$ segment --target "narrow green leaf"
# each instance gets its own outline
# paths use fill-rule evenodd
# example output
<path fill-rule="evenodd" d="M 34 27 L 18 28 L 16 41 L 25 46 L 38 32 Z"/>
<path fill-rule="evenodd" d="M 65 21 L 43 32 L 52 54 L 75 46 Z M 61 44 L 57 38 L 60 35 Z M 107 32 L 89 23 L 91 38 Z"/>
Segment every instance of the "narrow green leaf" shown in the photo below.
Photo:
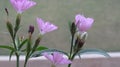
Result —
<path fill-rule="evenodd" d="M 39 46 L 36 50 L 37 51 L 39 51 L 44 50 L 49 48 L 43 46 Z"/>
<path fill-rule="evenodd" d="M 88 54 L 88 53 L 91 54 L 100 54 L 105 56 L 106 57 L 110 57 L 110 55 L 106 52 L 104 50 L 98 49 L 82 49 L 84 50 L 80 50 L 77 54 L 77 55 Z"/>
<path fill-rule="evenodd" d="M 6 48 L 4 49 L 14 50 L 14 48 L 9 46 L 1 45 L 0 44 L 0 48 Z"/>
<path fill-rule="evenodd" d="M 23 40 L 19 46 L 19 50 L 20 49 L 24 46 L 22 45 L 25 45 L 26 42 L 27 44 L 28 39 L 24 39 L 26 40 Z"/>
<path fill-rule="evenodd" d="M 48 52 L 50 53 L 55 52 L 59 52 L 67 56 L 68 56 L 68 53 L 55 49 L 46 49 L 44 50 L 38 51 L 31 55 L 31 57 L 37 57 L 42 56 L 43 53 Z"/>
<path fill-rule="evenodd" d="M 20 48 L 18 46 L 20 45 L 20 41 L 18 37 L 16 38 L 15 39 L 15 43 L 17 50 Z"/>
<path fill-rule="evenodd" d="M 14 51 L 13 49 L 10 53 L 9 57 L 9 61 L 10 61 L 12 56 L 14 52 Z"/>

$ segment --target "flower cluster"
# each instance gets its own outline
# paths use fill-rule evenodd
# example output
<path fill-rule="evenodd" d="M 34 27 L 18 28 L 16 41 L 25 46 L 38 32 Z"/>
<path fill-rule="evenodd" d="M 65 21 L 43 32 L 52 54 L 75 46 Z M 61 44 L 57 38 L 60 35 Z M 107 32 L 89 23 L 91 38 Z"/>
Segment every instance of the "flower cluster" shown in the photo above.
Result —
<path fill-rule="evenodd" d="M 5 48 L 11 50 L 10 55 L 10 59 L 12 55 L 15 54 L 17 62 L 16 60 L 16 67 L 19 67 L 19 58 L 22 52 L 23 53 L 25 54 L 25 58 L 24 67 L 26 67 L 28 60 L 32 57 L 44 56 L 46 58 L 51 61 L 52 64 L 51 67 L 55 67 L 59 64 L 68 64 L 68 67 L 71 67 L 72 62 L 74 59 L 76 55 L 80 55 L 81 53 L 90 52 L 86 50 L 82 50 L 82 48 L 86 40 L 87 36 L 87 30 L 89 30 L 92 26 L 93 22 L 94 24 L 94 19 L 92 18 L 86 18 L 84 15 L 78 14 L 75 16 L 75 21 L 72 23 L 70 23 L 71 40 L 71 46 L 70 51 L 68 54 L 67 52 L 55 49 L 50 49 L 46 47 L 39 45 L 39 44 L 41 40 L 43 35 L 47 33 L 58 29 L 59 28 L 55 25 L 47 21 L 46 23 L 43 19 L 37 17 L 36 20 L 38 27 L 38 28 L 40 32 L 37 38 L 37 39 L 32 41 L 32 35 L 34 32 L 34 26 L 32 25 L 29 26 L 28 35 L 28 37 L 23 39 L 17 38 L 20 36 L 17 36 L 17 32 L 19 31 L 21 20 L 21 16 L 23 12 L 36 5 L 36 2 L 35 2 L 31 0 L 10 0 L 10 2 L 14 8 L 17 12 L 17 16 L 16 18 L 15 25 L 12 24 L 8 19 L 7 17 L 7 23 L 6 23 L 8 31 L 9 31 L 12 41 L 12 46 L 13 44 L 12 48 L 11 46 L 0 45 L 0 48 Z M 106 55 L 104 56 L 109 56 L 109 55 L 102 51 L 94 50 L 90 50 L 92 51 L 102 52 L 102 54 Z M 8 13 L 7 7 L 5 10 L 7 14 L 7 16 L 9 16 L 9 11 Z M 26 46 L 25 48 L 21 48 L 24 47 L 25 44 Z"/>

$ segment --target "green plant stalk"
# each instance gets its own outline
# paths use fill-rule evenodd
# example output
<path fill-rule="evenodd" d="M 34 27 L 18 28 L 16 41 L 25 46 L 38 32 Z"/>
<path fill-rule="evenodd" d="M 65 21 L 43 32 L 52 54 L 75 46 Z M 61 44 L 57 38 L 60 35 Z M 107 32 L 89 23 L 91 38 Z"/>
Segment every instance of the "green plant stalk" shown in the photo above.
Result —
<path fill-rule="evenodd" d="M 26 67 L 28 60 L 30 56 L 29 57 L 29 53 L 28 53 L 25 58 L 24 67 Z"/>
<path fill-rule="evenodd" d="M 17 53 L 18 49 L 15 42 L 15 38 L 16 37 L 12 36 L 11 35 L 13 43 L 15 51 L 17 51 L 15 53 L 17 62 L 16 63 L 16 67 L 19 67 L 19 54 Z M 14 32 L 14 34 L 15 34 L 15 33 Z"/>
<path fill-rule="evenodd" d="M 73 61 L 74 58 L 77 53 L 76 51 L 71 57 L 69 60 Z M 68 64 L 68 67 L 71 67 L 71 64 Z"/>
<path fill-rule="evenodd" d="M 19 29 L 20 22 L 21 18 L 21 16 L 22 15 L 18 14 L 16 19 L 16 23 L 13 36 L 12 38 L 15 50 L 16 50 L 15 55 L 16 55 L 16 59 L 17 63 L 16 61 L 16 67 L 19 67 L 19 60 L 20 62 L 19 58 L 20 60 L 19 56 L 20 56 L 18 52 L 19 52 L 19 49 L 15 41 L 16 35 Z"/>
<path fill-rule="evenodd" d="M 71 44 L 70 53 L 69 60 L 71 57 L 73 49 L 73 45 L 74 35 L 72 35 Z"/>
<path fill-rule="evenodd" d="M 17 57 L 17 67 L 19 67 L 19 54 Z"/>
<path fill-rule="evenodd" d="M 13 42 L 15 50 L 16 50 L 15 55 L 16 55 L 16 59 L 17 63 L 16 61 L 16 67 L 19 67 L 19 56 L 20 56 L 18 52 L 19 51 L 17 45 L 16 47 L 15 39 L 13 37 Z"/>
<path fill-rule="evenodd" d="M 19 67 L 19 60 L 20 62 L 19 58 L 19 54 L 16 53 L 17 62 L 16 63 L 16 67 Z"/>
<path fill-rule="evenodd" d="M 29 34 L 28 43 L 26 49 L 27 50 L 26 53 L 24 65 L 24 67 L 26 67 L 28 59 L 29 59 L 31 50 L 31 34 Z"/>
<path fill-rule="evenodd" d="M 73 46 L 74 34 L 72 35 L 71 44 L 70 53 L 69 60 L 73 61 L 72 60 L 71 58 L 73 53 L 72 54 L 73 50 Z M 68 67 L 72 66 L 70 65 L 72 64 L 68 64 Z"/>

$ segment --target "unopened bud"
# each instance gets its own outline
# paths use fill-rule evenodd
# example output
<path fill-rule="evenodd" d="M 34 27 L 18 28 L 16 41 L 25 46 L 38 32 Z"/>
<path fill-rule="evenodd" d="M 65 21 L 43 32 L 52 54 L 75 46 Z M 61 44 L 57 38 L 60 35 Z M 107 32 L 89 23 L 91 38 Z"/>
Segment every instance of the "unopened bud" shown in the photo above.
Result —
<path fill-rule="evenodd" d="M 84 32 L 82 33 L 80 38 L 84 41 L 86 41 L 87 37 L 88 37 L 88 33 L 86 32 Z"/>
<path fill-rule="evenodd" d="M 72 28 L 70 30 L 72 35 L 74 35 L 76 32 L 76 26 L 74 22 L 72 23 L 70 28 Z"/>
<path fill-rule="evenodd" d="M 18 14 L 16 18 L 16 22 L 14 30 L 16 31 L 14 32 L 17 32 L 20 26 L 21 16 L 21 14 Z"/>
<path fill-rule="evenodd" d="M 78 51 L 82 48 L 85 42 L 85 41 L 81 39 L 78 37 L 77 38 L 75 42 L 75 50 Z"/>
<path fill-rule="evenodd" d="M 33 34 L 34 30 L 34 26 L 30 25 L 29 28 L 28 33 Z"/>
<path fill-rule="evenodd" d="M 32 52 L 34 52 L 37 48 L 41 40 L 41 37 L 38 37 L 36 40 L 34 45 L 32 49 L 33 49 Z"/>
<path fill-rule="evenodd" d="M 11 23 L 9 22 L 11 21 L 7 21 L 6 26 L 7 24 L 7 28 L 11 36 L 13 37 L 13 27 Z"/>

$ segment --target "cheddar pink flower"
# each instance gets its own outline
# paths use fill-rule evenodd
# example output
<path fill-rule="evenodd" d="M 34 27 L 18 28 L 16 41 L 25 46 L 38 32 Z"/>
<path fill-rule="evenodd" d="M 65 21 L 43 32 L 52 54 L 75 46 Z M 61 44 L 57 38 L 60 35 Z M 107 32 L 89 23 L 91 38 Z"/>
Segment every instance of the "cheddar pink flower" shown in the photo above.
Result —
<path fill-rule="evenodd" d="M 94 20 L 93 18 L 87 18 L 82 15 L 78 14 L 75 16 L 75 23 L 79 31 L 84 32 L 91 28 L 92 24 L 93 24 Z"/>
<path fill-rule="evenodd" d="M 66 58 L 63 57 L 63 54 L 57 53 L 59 52 L 55 52 L 51 54 L 44 53 L 43 56 L 44 56 L 54 64 L 55 66 L 59 64 L 68 64 L 73 63 L 71 61 Z"/>
<path fill-rule="evenodd" d="M 44 22 L 41 18 L 37 18 L 37 22 L 40 33 L 41 34 L 43 35 L 44 34 L 48 32 L 50 32 L 57 29 L 58 27 L 54 25 L 49 22 Z"/>
<path fill-rule="evenodd" d="M 21 13 L 35 5 L 36 5 L 36 2 L 29 0 L 10 0 L 10 1 L 12 5 L 18 13 Z"/>

